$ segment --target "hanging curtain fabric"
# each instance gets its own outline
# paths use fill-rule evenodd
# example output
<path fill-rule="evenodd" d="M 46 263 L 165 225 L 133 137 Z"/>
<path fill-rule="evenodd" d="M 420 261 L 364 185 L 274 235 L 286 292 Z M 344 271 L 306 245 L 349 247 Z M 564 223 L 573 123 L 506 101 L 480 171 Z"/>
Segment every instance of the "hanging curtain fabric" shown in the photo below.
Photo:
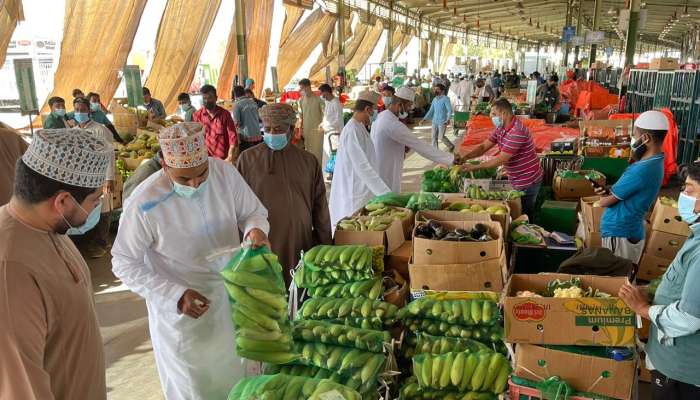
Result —
<path fill-rule="evenodd" d="M 350 42 L 346 44 L 346 63 L 353 58 L 361 44 L 362 44 L 368 31 L 368 26 L 362 23 L 358 23 L 353 33 Z M 330 67 L 331 72 L 337 72 L 339 67 L 337 56 L 337 49 L 335 55 L 335 56 L 329 58 L 326 65 L 321 65 L 321 59 L 311 68 L 310 79 L 317 80 L 324 80 L 323 70 L 326 66 Z"/>
<path fill-rule="evenodd" d="M 420 68 L 428 68 L 429 52 L 429 43 L 427 39 L 420 39 Z"/>
<path fill-rule="evenodd" d="M 186 0 L 169 0 L 167 4 L 159 26 L 157 37 L 153 64 L 145 84 L 150 90 L 153 96 L 161 100 L 168 113 L 174 112 L 177 106 L 177 97 L 179 93 L 188 91 L 194 77 L 201 53 L 219 8 L 221 0 L 201 0 L 194 2 Z"/>
<path fill-rule="evenodd" d="M 281 88 L 287 85 L 301 66 L 306 60 L 319 43 L 329 40 L 335 26 L 336 16 L 326 12 L 319 8 L 310 14 L 299 27 L 291 33 L 286 42 L 279 50 L 278 61 L 277 66 L 279 87 Z"/>
<path fill-rule="evenodd" d="M 280 47 L 284 46 L 291 33 L 292 33 L 299 22 L 304 13 L 304 9 L 300 7 L 292 6 L 285 3 L 284 5 L 285 13 L 285 18 L 282 30 L 280 41 Z"/>
<path fill-rule="evenodd" d="M 369 29 L 362 42 L 351 59 L 347 59 L 346 66 L 346 70 L 354 70 L 358 72 L 362 69 L 374 50 L 382 34 L 384 28 L 381 21 L 377 20 L 374 26 Z"/>
<path fill-rule="evenodd" d="M 335 34 L 329 42 L 330 43 L 324 51 L 319 57 L 315 64 L 312 66 L 309 74 L 311 79 L 316 80 L 325 80 L 324 71 L 327 66 L 330 66 L 331 72 L 334 73 L 338 70 L 338 43 Z M 346 33 L 345 48 L 345 55 L 347 60 L 350 57 L 359 44 L 360 43 L 354 44 L 358 38 L 358 34 L 364 36 L 367 27 L 363 24 L 358 23 L 354 32 Z M 346 27 L 350 24 L 350 20 L 346 20 Z M 352 48 L 354 45 L 354 51 Z"/>
<path fill-rule="evenodd" d="M 22 3 L 21 0 L 0 0 L 0 66 L 4 64 L 8 46 L 13 33 L 18 22 L 24 20 Z"/>
<path fill-rule="evenodd" d="M 268 59 L 271 28 L 274 6 L 274 0 L 247 0 L 245 9 L 248 76 L 255 81 L 256 97 L 262 93 Z M 237 41 L 234 17 L 229 35 L 226 49 L 220 70 L 217 86 L 217 94 L 220 99 L 231 99 L 234 75 L 238 74 Z"/>
<path fill-rule="evenodd" d="M 405 34 L 398 29 L 392 33 L 392 48 L 393 46 L 392 55 L 392 61 L 396 61 L 394 60 L 393 55 L 398 47 L 400 47 L 401 43 Z M 386 42 L 381 61 L 383 63 L 388 61 L 387 55 L 388 49 L 388 41 Z"/>
<path fill-rule="evenodd" d="M 448 40 L 448 38 L 444 38 L 442 42 L 440 60 L 438 68 L 439 71 L 444 72 L 447 65 L 448 58 L 452 55 L 453 50 L 455 46 L 455 42 Z"/>
<path fill-rule="evenodd" d="M 126 62 L 147 0 L 127 0 L 115 2 L 108 0 L 67 0 L 65 8 L 64 31 L 59 62 L 54 77 L 54 87 L 48 97 L 59 96 L 65 99 L 69 107 L 72 97 L 72 90 L 79 87 L 86 93 L 92 91 L 99 93 L 103 102 L 110 102 L 120 82 L 119 74 Z M 46 102 L 42 108 L 42 113 L 50 111 Z"/>

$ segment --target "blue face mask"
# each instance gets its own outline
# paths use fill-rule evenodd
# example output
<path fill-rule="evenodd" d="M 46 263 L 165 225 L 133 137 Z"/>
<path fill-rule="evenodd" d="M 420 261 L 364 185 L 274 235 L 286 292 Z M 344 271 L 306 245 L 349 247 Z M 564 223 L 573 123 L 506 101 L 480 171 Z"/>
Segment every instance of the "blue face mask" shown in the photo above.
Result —
<path fill-rule="evenodd" d="M 65 115 L 66 111 L 64 110 L 66 109 L 56 109 L 52 112 L 56 115 L 60 117 L 66 116 Z"/>
<path fill-rule="evenodd" d="M 185 185 L 180 184 L 174 181 L 173 182 L 173 189 L 175 193 L 179 196 L 183 198 L 187 198 L 187 199 L 195 197 L 205 189 L 207 181 L 202 182 L 197 188 Z"/>
<path fill-rule="evenodd" d="M 370 122 L 372 123 L 376 120 L 378 115 L 378 111 L 375 109 L 373 112 L 373 113 L 370 118 Z"/>
<path fill-rule="evenodd" d="M 75 114 L 74 112 L 74 119 L 79 123 L 87 122 L 90 118 L 88 113 L 80 113 L 76 112 Z"/>
<path fill-rule="evenodd" d="M 499 128 L 503 127 L 503 122 L 501 118 L 497 116 L 491 116 L 492 122 L 496 128 Z"/>
<path fill-rule="evenodd" d="M 71 235 L 83 235 L 89 231 L 94 228 L 99 221 L 102 207 L 102 198 L 98 204 L 89 214 L 73 197 L 73 200 L 76 204 L 87 216 L 86 220 L 82 225 L 74 228 L 62 214 L 64 220 L 69 227 L 66 234 Z"/>
<path fill-rule="evenodd" d="M 97 111 L 101 109 L 101 107 L 99 103 L 90 102 L 90 109 L 93 111 Z"/>
<path fill-rule="evenodd" d="M 682 220 L 688 224 L 692 224 L 696 222 L 700 218 L 700 214 L 695 212 L 695 207 L 697 199 L 682 192 L 681 192 L 678 199 L 678 206 L 679 214 Z"/>
<path fill-rule="evenodd" d="M 264 133 L 263 138 L 264 143 L 271 149 L 277 151 L 284 149 L 288 143 L 288 139 L 286 134 L 276 134 Z"/>
<path fill-rule="evenodd" d="M 384 106 L 387 107 L 391 104 L 392 104 L 393 98 L 390 96 L 384 96 L 382 97 L 384 104 Z"/>

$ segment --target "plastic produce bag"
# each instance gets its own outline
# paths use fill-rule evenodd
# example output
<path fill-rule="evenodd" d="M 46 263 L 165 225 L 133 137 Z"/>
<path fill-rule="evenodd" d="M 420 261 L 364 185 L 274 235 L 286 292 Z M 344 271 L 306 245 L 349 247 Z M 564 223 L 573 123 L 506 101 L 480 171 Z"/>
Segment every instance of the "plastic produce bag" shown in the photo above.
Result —
<path fill-rule="evenodd" d="M 489 349 L 484 343 L 469 339 L 445 337 L 435 336 L 419 332 L 416 336 L 416 354 L 424 353 L 439 354 L 444 354 L 448 352 L 476 352 Z"/>
<path fill-rule="evenodd" d="M 391 345 L 391 337 L 389 331 L 370 330 L 337 324 L 332 324 L 324 321 L 306 320 L 299 320 L 293 322 L 293 335 L 295 340 L 303 340 L 309 342 L 319 342 L 334 345 L 354 347 L 358 349 L 378 353 L 383 351 L 385 343 Z"/>
<path fill-rule="evenodd" d="M 413 378 L 406 381 L 406 383 L 401 387 L 399 395 L 399 400 L 483 400 L 496 400 L 497 396 L 492 393 L 486 392 L 463 392 L 420 387 L 415 378 Z"/>
<path fill-rule="evenodd" d="M 395 320 L 399 309 L 393 304 L 381 301 L 359 297 L 355 298 L 330 298 L 314 297 L 305 301 L 297 316 L 298 319 L 313 319 L 317 320 L 330 319 L 339 319 L 348 317 L 353 318 L 367 318 L 376 317 L 382 320 Z"/>
<path fill-rule="evenodd" d="M 238 355 L 247 359 L 273 363 L 286 363 L 296 359 L 300 356 L 292 352 L 292 343 L 291 326 L 287 312 L 288 307 L 281 266 L 276 256 L 265 246 L 257 249 L 243 248 L 237 252 L 221 272 L 231 303 L 232 317 L 236 332 L 236 347 Z"/>
<path fill-rule="evenodd" d="M 381 203 L 386 206 L 392 206 L 405 208 L 409 200 L 415 193 L 397 193 L 391 192 L 383 195 L 377 196 L 370 200 L 368 204 L 372 204 Z"/>
<path fill-rule="evenodd" d="M 375 278 L 375 274 L 383 271 L 383 247 L 379 246 L 376 250 L 363 245 L 350 245 L 340 246 L 320 245 L 314 247 L 304 254 L 301 267 L 294 272 L 294 281 L 297 287 L 308 288 L 333 284 L 347 283 Z"/>
<path fill-rule="evenodd" d="M 496 302 L 489 300 L 474 299 L 456 300 L 439 300 L 424 297 L 411 302 L 399 311 L 398 318 L 404 318 L 408 316 L 425 318 L 440 321 L 467 326 L 480 325 L 485 325 L 489 326 L 498 322 L 500 315 Z"/>
<path fill-rule="evenodd" d="M 336 371 L 342 375 L 349 377 L 363 384 L 373 381 L 376 381 L 378 376 L 385 364 L 387 358 L 386 354 L 371 352 L 349 347 L 330 345 L 322 343 L 302 342 L 295 342 L 296 349 L 303 355 L 299 362 L 305 364 Z"/>
<path fill-rule="evenodd" d="M 499 394 L 505 391 L 512 369 L 509 362 L 503 354 L 488 350 L 483 350 L 476 353 L 454 352 L 438 355 L 424 353 L 413 357 L 413 371 L 421 388 L 448 389 L 462 392 L 467 391 L 488 392 Z"/>
<path fill-rule="evenodd" d="M 365 397 L 364 395 L 376 392 L 378 384 L 376 380 L 371 380 L 363 384 L 360 380 L 356 380 L 352 378 L 331 370 L 308 365 L 297 364 L 293 365 L 265 365 L 265 374 L 280 373 L 288 375 L 319 379 L 327 379 L 339 384 L 346 386 L 359 392 L 365 398 L 372 398 L 369 396 Z"/>
<path fill-rule="evenodd" d="M 411 197 L 406 206 L 406 208 L 410 209 L 415 212 L 422 210 L 440 210 L 442 202 L 439 197 L 431 193 L 427 193 L 421 192 L 422 193 L 415 194 Z"/>
<path fill-rule="evenodd" d="M 264 375 L 241 380 L 229 393 L 228 400 L 264 400 L 293 399 L 297 400 L 316 399 L 361 400 L 361 397 L 357 391 L 326 379 L 318 379 L 280 374 Z"/>
<path fill-rule="evenodd" d="M 431 319 L 407 317 L 402 320 L 404 324 L 410 331 L 417 332 L 424 332 L 432 335 L 472 339 L 486 343 L 496 343 L 502 340 L 503 336 L 503 327 L 497 324 L 490 326 L 465 326 L 457 324 L 452 324 Z"/>
<path fill-rule="evenodd" d="M 320 286 L 309 288 L 308 292 L 311 297 L 325 297 L 346 298 L 365 297 L 363 298 L 375 299 L 382 295 L 384 289 L 382 281 L 380 278 L 374 278 L 360 281 Z"/>
<path fill-rule="evenodd" d="M 573 389 L 566 381 L 562 380 L 557 376 L 553 376 L 537 383 L 536 387 L 541 393 L 544 400 L 566 400 L 576 392 Z"/>

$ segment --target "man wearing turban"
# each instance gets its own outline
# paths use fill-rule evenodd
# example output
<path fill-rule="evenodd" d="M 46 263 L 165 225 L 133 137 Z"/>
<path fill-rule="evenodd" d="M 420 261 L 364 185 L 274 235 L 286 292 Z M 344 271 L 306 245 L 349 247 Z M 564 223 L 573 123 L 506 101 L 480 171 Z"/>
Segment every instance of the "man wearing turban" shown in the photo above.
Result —
<path fill-rule="evenodd" d="M 278 255 L 281 264 L 285 271 L 285 280 L 288 286 L 291 281 L 290 270 L 298 263 L 301 250 L 307 250 L 318 244 L 331 244 L 330 220 L 324 180 L 318 161 L 312 154 L 289 144 L 296 119 L 295 110 L 289 105 L 276 103 L 264 106 L 259 112 L 264 131 L 263 140 L 265 145 L 259 145 L 241 153 L 237 164 L 240 173 L 269 212 L 270 232 L 269 236 L 273 252 Z"/>

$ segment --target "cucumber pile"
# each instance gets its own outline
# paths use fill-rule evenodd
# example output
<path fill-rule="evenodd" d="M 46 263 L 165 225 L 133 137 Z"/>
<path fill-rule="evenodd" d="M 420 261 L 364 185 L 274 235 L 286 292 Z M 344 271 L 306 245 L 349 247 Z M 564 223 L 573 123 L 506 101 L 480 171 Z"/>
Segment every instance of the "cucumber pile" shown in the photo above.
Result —
<path fill-rule="evenodd" d="M 328 379 L 317 379 L 309 377 L 276 374 L 272 375 L 264 375 L 242 379 L 229 393 L 228 400 L 308 400 L 340 399 L 347 400 L 361 400 L 362 398 L 358 392 L 346 386 L 334 382 Z"/>
<path fill-rule="evenodd" d="M 276 256 L 266 248 L 252 249 L 246 248 L 237 253 L 221 273 L 231 301 L 232 318 L 236 331 L 236 350 L 238 355 L 247 359 L 277 364 L 283 364 L 299 358 L 299 354 L 294 352 L 292 340 L 291 325 L 288 317 L 286 291 L 282 275 L 282 268 Z"/>

